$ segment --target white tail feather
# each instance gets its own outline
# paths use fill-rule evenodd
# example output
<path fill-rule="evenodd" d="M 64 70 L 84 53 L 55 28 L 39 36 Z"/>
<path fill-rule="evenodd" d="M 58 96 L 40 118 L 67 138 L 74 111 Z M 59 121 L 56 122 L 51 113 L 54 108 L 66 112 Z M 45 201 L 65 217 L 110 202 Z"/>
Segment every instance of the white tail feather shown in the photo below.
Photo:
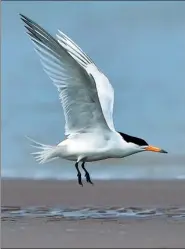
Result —
<path fill-rule="evenodd" d="M 32 142 L 31 146 L 40 150 L 40 151 L 35 152 L 31 153 L 35 158 L 38 163 L 41 164 L 52 161 L 53 160 L 57 158 L 56 153 L 55 155 L 56 150 L 56 146 L 46 145 L 38 142 L 34 140 L 27 136 L 26 137 L 27 139 Z"/>

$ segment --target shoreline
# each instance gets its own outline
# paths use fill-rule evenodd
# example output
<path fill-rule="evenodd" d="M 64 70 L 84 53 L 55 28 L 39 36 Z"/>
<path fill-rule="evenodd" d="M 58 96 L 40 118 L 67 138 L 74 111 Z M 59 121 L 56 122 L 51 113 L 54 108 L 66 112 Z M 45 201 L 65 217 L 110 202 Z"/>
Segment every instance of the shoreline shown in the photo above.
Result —
<path fill-rule="evenodd" d="M 185 228 L 185 181 L 167 181 L 129 180 L 117 181 L 113 180 L 109 181 L 95 180 L 93 187 L 84 181 L 84 187 L 79 186 L 77 181 L 39 180 L 1 179 L 1 189 L 2 197 L 1 201 L 2 209 L 1 223 L 2 233 L 2 248 L 87 248 L 91 247 L 102 248 L 183 248 L 185 244 L 185 238 L 184 234 Z M 138 212 L 143 215 L 139 219 L 137 216 Z M 163 212 L 161 217 L 158 212 Z M 111 218 L 114 213 L 116 217 Z M 147 216 L 143 216 L 144 211 Z M 182 214 L 182 218 L 177 216 Z"/>
<path fill-rule="evenodd" d="M 44 206 L 42 205 L 50 206 L 61 205 L 66 207 L 73 206 L 85 206 L 89 205 L 96 206 L 139 206 L 143 207 L 162 206 L 181 206 L 185 205 L 185 180 L 167 180 L 163 181 L 149 180 L 104 180 L 106 181 L 98 180 L 94 180 L 94 185 L 92 186 L 84 181 L 84 187 L 79 186 L 76 180 L 61 181 L 59 180 L 37 180 L 15 179 L 1 179 L 1 190 L 2 196 L 1 200 L 2 206 Z"/>

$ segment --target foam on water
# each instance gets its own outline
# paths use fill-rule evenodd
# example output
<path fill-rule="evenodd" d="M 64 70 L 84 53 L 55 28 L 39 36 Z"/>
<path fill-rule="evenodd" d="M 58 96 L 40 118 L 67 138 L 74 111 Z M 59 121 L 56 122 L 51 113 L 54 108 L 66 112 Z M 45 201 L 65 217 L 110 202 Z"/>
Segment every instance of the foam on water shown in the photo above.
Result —
<path fill-rule="evenodd" d="M 107 207 L 103 208 L 97 207 L 70 208 L 59 208 L 37 207 L 31 207 L 24 209 L 20 207 L 9 207 L 3 206 L 1 212 L 2 210 L 2 220 L 17 219 L 21 217 L 25 217 L 29 218 L 33 217 L 40 218 L 47 218 L 48 220 L 73 219 L 73 220 L 78 219 L 104 219 L 109 220 L 113 219 L 120 220 L 126 218 L 140 218 L 138 219 L 147 218 L 152 218 L 156 217 L 169 218 L 185 220 L 185 207 L 156 208 L 151 208 L 129 207 Z"/>

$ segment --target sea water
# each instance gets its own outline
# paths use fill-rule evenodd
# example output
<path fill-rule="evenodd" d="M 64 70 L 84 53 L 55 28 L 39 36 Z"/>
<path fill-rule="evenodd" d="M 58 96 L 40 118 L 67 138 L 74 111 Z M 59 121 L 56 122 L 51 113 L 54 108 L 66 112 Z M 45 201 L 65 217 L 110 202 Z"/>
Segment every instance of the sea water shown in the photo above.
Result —
<path fill-rule="evenodd" d="M 139 154 L 120 160 L 109 160 L 93 163 L 88 163 L 87 166 L 93 178 L 100 179 L 132 178 L 169 179 L 183 179 L 185 175 L 185 53 L 185 34 L 184 30 L 185 16 L 185 2 L 179 2 L 97 2 L 71 2 L 3 1 L 2 6 L 2 30 L 1 105 L 2 115 L 1 119 L 2 129 L 2 177 L 9 177 L 71 179 L 76 178 L 76 173 L 73 162 L 58 160 L 52 163 L 44 165 L 38 165 L 30 154 L 33 150 L 26 139 L 25 134 L 45 144 L 56 144 L 64 139 L 64 117 L 57 91 L 44 71 L 23 26 L 18 14 L 21 13 L 33 19 L 53 35 L 60 29 L 73 39 L 95 62 L 100 69 L 107 75 L 115 90 L 114 120 L 116 129 L 132 135 L 144 138 L 149 143 L 167 150 L 169 154 L 161 154 L 147 152 Z"/>

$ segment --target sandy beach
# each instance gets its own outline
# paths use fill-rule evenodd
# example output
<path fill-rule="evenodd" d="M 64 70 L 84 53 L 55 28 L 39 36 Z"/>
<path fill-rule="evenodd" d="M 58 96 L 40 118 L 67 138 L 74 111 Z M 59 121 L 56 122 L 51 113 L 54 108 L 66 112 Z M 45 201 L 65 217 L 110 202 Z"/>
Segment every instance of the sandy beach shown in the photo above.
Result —
<path fill-rule="evenodd" d="M 35 248 L 46 248 L 53 247 L 57 248 L 71 247 L 75 248 L 106 247 L 129 248 L 133 247 L 138 248 L 142 247 L 149 248 L 183 248 L 185 245 L 185 239 L 184 235 L 185 227 L 185 181 L 94 181 L 94 186 L 84 184 L 84 187 L 79 186 L 76 181 L 16 180 L 10 180 L 6 179 L 1 181 L 2 204 L 2 247 L 26 248 L 30 247 Z"/>

